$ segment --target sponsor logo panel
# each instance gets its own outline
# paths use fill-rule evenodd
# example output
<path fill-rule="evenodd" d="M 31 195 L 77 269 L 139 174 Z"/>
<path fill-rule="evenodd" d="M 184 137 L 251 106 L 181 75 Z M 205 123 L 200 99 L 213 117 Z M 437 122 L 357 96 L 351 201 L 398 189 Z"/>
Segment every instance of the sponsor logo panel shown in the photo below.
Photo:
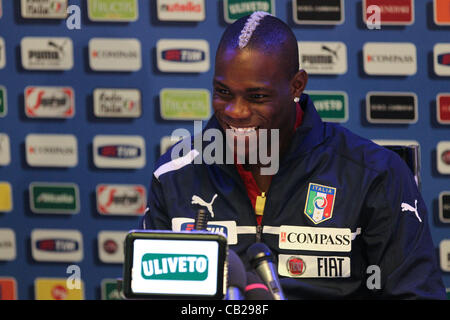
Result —
<path fill-rule="evenodd" d="M 0 69 L 3 69 L 6 65 L 6 55 L 5 42 L 3 38 L 1 36 L 0 38 Z"/>
<path fill-rule="evenodd" d="M 6 134 L 0 133 L 0 166 L 5 166 L 10 165 L 11 161 L 10 140 L 8 135 Z"/>
<path fill-rule="evenodd" d="M 28 118 L 73 118 L 75 113 L 74 90 L 69 87 L 36 87 L 30 86 L 25 89 L 25 113 Z"/>
<path fill-rule="evenodd" d="M 306 92 L 314 103 L 315 107 L 323 121 L 334 122 L 338 122 L 342 123 L 348 121 L 349 114 L 348 107 L 348 96 L 346 92 L 338 91 L 308 91 Z"/>
<path fill-rule="evenodd" d="M 142 113 L 141 92 L 137 89 L 99 89 L 94 89 L 94 113 L 96 117 L 105 118 L 139 118 Z"/>
<path fill-rule="evenodd" d="M 119 290 L 118 286 L 117 279 L 103 279 L 101 282 L 101 300 L 122 300 L 122 296 Z"/>
<path fill-rule="evenodd" d="M 385 42 L 368 42 L 363 46 L 364 67 L 364 71 L 369 75 L 403 76 L 408 76 L 416 74 L 417 70 L 417 52 L 415 44 L 411 43 Z"/>
<path fill-rule="evenodd" d="M 0 181 L 0 212 L 11 212 L 13 209 L 13 193 L 11 184 L 8 182 L 4 182 Z"/>
<path fill-rule="evenodd" d="M 234 245 L 238 243 L 236 221 L 210 221 L 207 225 L 207 231 L 215 233 L 221 233 L 227 237 L 227 243 L 230 245 Z M 195 226 L 195 220 L 187 218 L 172 218 L 172 230 L 176 232 L 181 231 L 192 231 Z"/>
<path fill-rule="evenodd" d="M 147 194 L 145 186 L 141 185 L 107 184 L 109 185 L 103 184 L 97 186 L 96 190 L 97 204 L 97 209 L 100 214 L 105 215 L 143 215 L 145 212 L 147 201 L 146 193 Z"/>
<path fill-rule="evenodd" d="M 35 261 L 42 262 L 80 262 L 83 258 L 83 243 L 82 234 L 77 230 L 67 230 L 45 229 L 34 229 L 31 234 L 32 257 Z"/>
<path fill-rule="evenodd" d="M 444 191 L 440 193 L 439 198 L 439 215 L 441 222 L 446 223 L 450 223 L 450 191 Z"/>
<path fill-rule="evenodd" d="M 145 140 L 140 136 L 108 135 L 99 135 L 94 138 L 93 145 L 94 163 L 96 167 L 100 168 L 133 169 L 144 168 L 146 161 Z"/>
<path fill-rule="evenodd" d="M 15 278 L 11 277 L 0 277 L 0 300 L 17 300 L 18 298 L 17 287 L 17 283 Z"/>
<path fill-rule="evenodd" d="M 79 190 L 78 185 L 69 183 L 58 183 L 38 182 L 34 182 L 29 185 L 30 203 L 31 212 L 38 213 L 67 214 L 75 214 L 79 212 L 80 208 Z"/>
<path fill-rule="evenodd" d="M 36 167 L 75 167 L 78 163 L 78 150 L 77 139 L 74 135 L 64 134 L 30 134 L 26 136 L 25 146 L 26 150 L 26 159 L 29 166 Z"/>
<path fill-rule="evenodd" d="M 442 271 L 446 272 L 450 272 L 450 241 L 449 239 L 445 239 L 440 242 L 439 250 L 440 252 L 440 264 Z"/>
<path fill-rule="evenodd" d="M 209 44 L 206 40 L 186 39 L 160 39 L 157 43 L 157 65 L 159 70 L 163 72 L 189 72 L 196 73 L 207 72 L 210 68 L 210 55 Z"/>
<path fill-rule="evenodd" d="M 124 263 L 124 248 L 123 244 L 127 233 L 126 231 L 102 231 L 98 233 L 98 252 L 100 261 L 104 263 Z"/>
<path fill-rule="evenodd" d="M 5 87 L 4 86 L 0 86 L 0 118 L 5 117 L 7 114 L 8 107 L 7 106 L 7 91 Z"/>
<path fill-rule="evenodd" d="M 89 41 L 89 64 L 91 69 L 95 71 L 105 71 L 130 72 L 139 71 L 142 67 L 141 43 L 138 39 L 130 38 L 117 39 L 111 38 L 94 38 Z"/>
<path fill-rule="evenodd" d="M 437 148 L 437 169 L 439 173 L 444 174 L 450 174 L 450 141 L 442 141 L 438 143 Z"/>
<path fill-rule="evenodd" d="M 171 89 L 167 88 L 160 91 L 160 111 L 161 117 L 165 120 L 207 120 L 211 115 L 210 94 L 209 90 L 203 89 Z"/>
<path fill-rule="evenodd" d="M 380 123 L 403 124 L 408 123 L 410 124 L 418 122 L 418 113 L 417 96 L 415 93 L 401 92 L 369 92 L 366 97 L 366 114 L 367 120 L 371 123 Z"/>
<path fill-rule="evenodd" d="M 279 245 L 280 249 L 297 250 L 323 251 L 336 252 L 351 252 L 351 230 L 344 228 L 330 228 L 308 227 L 287 226 L 285 225 L 280 227 Z"/>
<path fill-rule="evenodd" d="M 434 68 L 436 75 L 441 76 L 450 76 L 450 43 L 439 43 L 434 46 Z"/>
<path fill-rule="evenodd" d="M 438 94 L 436 101 L 437 101 L 437 121 L 441 124 L 450 124 L 450 93 L 440 93 L 442 94 Z"/>
<path fill-rule="evenodd" d="M 138 0 L 88 0 L 88 16 L 91 21 L 96 21 L 100 22 L 104 21 L 119 22 L 132 22 L 137 20 L 139 15 Z"/>
<path fill-rule="evenodd" d="M 440 25 L 446 26 L 450 25 L 450 0 L 434 0 L 434 20 L 435 24 Z"/>
<path fill-rule="evenodd" d="M 273 15 L 275 15 L 275 0 L 257 0 L 259 1 L 251 0 L 224 0 L 224 18 L 227 23 L 232 23 L 240 18 L 251 14 L 255 11 L 263 11 L 271 13 Z"/>
<path fill-rule="evenodd" d="M 299 255 L 289 255 L 279 254 L 278 271 L 279 275 L 294 278 L 349 278 L 351 273 L 350 262 L 350 257 L 330 256 L 321 256 Z"/>
<path fill-rule="evenodd" d="M 345 19 L 344 0 L 323 0 L 319 1 L 313 0 L 293 0 L 293 20 L 298 24 L 316 24 L 335 25 L 342 24 Z"/>
<path fill-rule="evenodd" d="M 299 51 L 300 65 L 310 74 L 345 74 L 347 71 L 347 48 L 344 42 L 298 42 Z"/>
<path fill-rule="evenodd" d="M 381 17 L 380 25 L 409 25 L 413 24 L 415 19 L 415 15 L 414 0 L 363 0 L 363 19 L 365 23 L 370 16 L 367 9 L 371 6 L 378 6 L 380 11 Z"/>
<path fill-rule="evenodd" d="M 205 0 L 157 0 L 157 5 L 158 19 L 162 21 L 201 21 L 205 20 Z"/>
<path fill-rule="evenodd" d="M 30 18 L 37 19 L 35 18 L 48 19 L 66 19 L 67 15 L 68 0 L 21 0 L 21 14 L 23 18 Z"/>
<path fill-rule="evenodd" d="M 0 228 L 0 261 L 11 261 L 16 259 L 17 253 L 16 237 L 13 229 L 4 228 Z"/>
<path fill-rule="evenodd" d="M 24 37 L 21 42 L 21 55 L 23 68 L 27 70 L 54 70 L 59 71 L 72 69 L 74 64 L 73 49 L 73 43 L 71 39 L 58 37 L 53 38 L 45 37 Z"/>
<path fill-rule="evenodd" d="M 72 288 L 67 287 L 67 278 L 36 278 L 34 283 L 35 289 L 35 299 L 38 300 L 84 300 L 84 281 L 80 280 L 80 289 Z"/>

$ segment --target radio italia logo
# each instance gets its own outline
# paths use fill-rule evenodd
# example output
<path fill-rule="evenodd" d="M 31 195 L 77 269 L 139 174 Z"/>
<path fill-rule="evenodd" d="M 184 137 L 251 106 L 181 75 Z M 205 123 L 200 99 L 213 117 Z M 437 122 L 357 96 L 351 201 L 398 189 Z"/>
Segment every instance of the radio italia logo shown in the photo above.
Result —
<path fill-rule="evenodd" d="M 171 254 L 157 254 L 149 253 L 143 255 L 141 263 L 142 268 L 141 273 L 142 277 L 147 280 L 172 280 L 195 281 L 203 281 L 207 279 L 208 275 L 208 258 L 203 255 L 193 255 Z"/>

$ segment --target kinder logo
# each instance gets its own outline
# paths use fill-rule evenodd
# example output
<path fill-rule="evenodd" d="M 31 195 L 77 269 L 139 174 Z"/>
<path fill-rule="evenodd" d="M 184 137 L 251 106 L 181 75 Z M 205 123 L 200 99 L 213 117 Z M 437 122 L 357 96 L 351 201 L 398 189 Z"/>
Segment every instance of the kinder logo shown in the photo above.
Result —
<path fill-rule="evenodd" d="M 366 43 L 363 48 L 364 64 L 364 69 L 367 74 L 372 75 L 390 75 L 392 76 L 397 75 L 401 76 L 414 75 L 417 71 L 417 61 L 416 46 L 411 43 L 384 43 L 380 42 L 378 43 Z"/>
<path fill-rule="evenodd" d="M 450 76 L 450 43 L 439 43 L 434 46 L 434 65 L 435 73 L 439 76 Z"/>
<path fill-rule="evenodd" d="M 437 168 L 439 173 L 444 174 L 450 174 L 450 142 L 448 141 L 441 141 L 437 146 Z"/>
<path fill-rule="evenodd" d="M 73 68 L 73 41 L 69 38 L 56 38 L 34 37 L 24 37 L 21 42 L 21 55 L 23 68 L 27 70 L 69 70 Z"/>
<path fill-rule="evenodd" d="M 32 18 L 55 19 L 62 19 L 66 18 L 67 14 L 67 10 L 68 2 L 67 0 L 21 0 L 21 12 L 23 18 Z"/>
<path fill-rule="evenodd" d="M 135 89 L 96 89 L 94 92 L 94 113 L 96 117 L 113 118 L 137 118 L 141 116 L 141 94 L 139 90 Z"/>
<path fill-rule="evenodd" d="M 208 224 L 206 230 L 212 233 L 221 233 L 228 237 L 228 230 L 226 226 L 218 225 Z M 183 223 L 181 226 L 181 231 L 193 231 L 195 227 L 195 223 Z"/>
<path fill-rule="evenodd" d="M 77 140 L 74 135 L 60 134 L 61 135 L 45 134 L 30 134 L 26 136 L 25 146 L 26 150 L 26 158 L 28 165 L 42 167 L 75 167 L 78 163 L 78 153 Z"/>
<path fill-rule="evenodd" d="M 450 124 L 450 93 L 445 93 L 447 94 L 439 94 L 437 97 L 437 114 L 438 122 L 441 124 Z"/>
<path fill-rule="evenodd" d="M 96 190 L 97 200 L 97 209 L 100 214 L 105 215 L 143 215 L 145 212 L 147 200 L 146 195 L 146 188 L 141 185 L 98 185 Z"/>
<path fill-rule="evenodd" d="M 10 140 L 8 135 L 0 133 L 0 166 L 5 166 L 9 165 L 11 161 L 10 144 Z"/>
<path fill-rule="evenodd" d="M 300 64 L 308 73 L 315 74 L 343 74 L 347 72 L 347 48 L 345 44 L 341 42 L 299 42 L 298 44 L 299 50 Z"/>
<path fill-rule="evenodd" d="M 208 275 L 208 258 L 204 255 L 194 255 L 172 254 L 155 254 L 149 253 L 143 255 L 141 262 L 141 276 L 147 280 L 170 280 L 193 281 L 203 281 L 207 279 Z"/>
<path fill-rule="evenodd" d="M 207 72 L 210 67 L 209 44 L 206 40 L 176 40 L 162 39 L 157 42 L 157 59 L 158 69 L 163 72 Z"/>
<path fill-rule="evenodd" d="M 32 118 L 71 118 L 75 115 L 74 93 L 73 89 L 68 87 L 27 87 L 25 90 L 25 113 L 27 117 Z"/>
<path fill-rule="evenodd" d="M 162 21 L 203 21 L 205 18 L 205 0 L 157 0 L 158 19 Z"/>
<path fill-rule="evenodd" d="M 83 260 L 83 249 L 82 236 L 80 232 L 75 230 L 60 230 L 36 229 L 31 232 L 32 250 L 32 255 L 35 261 L 72 262 L 77 262 Z"/>
<path fill-rule="evenodd" d="M 5 67 L 6 63 L 6 56 L 5 43 L 3 38 L 1 36 L 0 39 L 0 69 L 3 69 Z"/>
<path fill-rule="evenodd" d="M 141 49 L 141 42 L 137 39 L 118 39 L 94 38 L 89 41 L 89 63 L 92 70 L 97 71 L 110 71 L 131 72 L 140 70 L 142 66 Z"/>
<path fill-rule="evenodd" d="M 145 156 L 145 140 L 139 136 L 100 136 L 95 136 L 93 144 L 94 164 L 100 168 L 141 168 L 145 166 L 146 157 Z"/>
<path fill-rule="evenodd" d="M 372 6 L 377 6 L 379 9 L 381 15 L 380 20 L 380 25 L 410 25 L 414 23 L 414 0 L 363 0 L 363 17 L 365 24 L 370 17 L 371 11 L 367 10 Z"/>

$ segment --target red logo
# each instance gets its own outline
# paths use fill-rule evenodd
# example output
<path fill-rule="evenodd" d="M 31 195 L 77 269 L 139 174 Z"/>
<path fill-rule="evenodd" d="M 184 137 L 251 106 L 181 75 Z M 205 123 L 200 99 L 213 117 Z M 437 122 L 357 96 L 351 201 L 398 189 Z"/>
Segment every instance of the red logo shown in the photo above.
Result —
<path fill-rule="evenodd" d="M 16 280 L 13 278 L 0 278 L 0 300 L 17 300 L 17 289 Z"/>
<path fill-rule="evenodd" d="M 60 285 L 56 285 L 52 288 L 51 292 L 52 296 L 55 300 L 65 300 L 68 294 L 67 290 L 64 286 Z"/>
<path fill-rule="evenodd" d="M 380 24 L 383 25 L 406 25 L 414 23 L 414 0 L 365 0 L 363 5 L 365 20 L 367 21 L 372 13 L 372 11 L 366 9 L 372 6 L 376 6 L 380 9 L 381 19 Z"/>
<path fill-rule="evenodd" d="M 306 268 L 306 266 L 304 262 L 301 258 L 297 257 L 290 257 L 287 263 L 288 272 L 292 275 L 295 276 L 299 276 L 303 274 L 305 272 Z"/>
<path fill-rule="evenodd" d="M 281 232 L 280 235 L 281 242 L 286 242 L 286 232 Z"/>
<path fill-rule="evenodd" d="M 448 165 L 450 165 L 450 150 L 447 150 L 442 153 L 441 158 L 444 163 Z"/>
<path fill-rule="evenodd" d="M 440 94 L 437 99 L 438 113 L 438 121 L 441 123 L 446 124 L 450 124 L 450 94 Z"/>

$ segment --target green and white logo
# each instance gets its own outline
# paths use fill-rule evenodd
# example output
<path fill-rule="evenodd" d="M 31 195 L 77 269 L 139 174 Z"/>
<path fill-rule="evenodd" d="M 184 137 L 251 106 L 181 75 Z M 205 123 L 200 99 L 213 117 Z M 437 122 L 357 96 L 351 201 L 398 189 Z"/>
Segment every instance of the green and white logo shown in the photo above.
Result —
<path fill-rule="evenodd" d="M 143 255 L 141 263 L 141 276 L 147 280 L 171 280 L 194 281 L 203 281 L 207 279 L 208 275 L 208 267 L 209 265 L 207 256 L 203 255 L 165 254 L 160 254 L 148 253 Z"/>
<path fill-rule="evenodd" d="M 79 190 L 77 184 L 41 183 L 31 183 L 29 188 L 30 196 L 30 205 L 32 212 L 37 213 L 69 214 L 74 214 L 79 212 Z"/>
<path fill-rule="evenodd" d="M 6 116 L 7 112 L 7 100 L 6 91 L 5 87 L 1 86 L 0 87 L 0 117 L 2 117 Z"/>
<path fill-rule="evenodd" d="M 88 0 L 88 16 L 91 21 L 114 21 L 125 22 L 136 21 L 138 18 L 138 4 L 137 0 Z"/>
<path fill-rule="evenodd" d="M 238 19 L 247 15 L 249 15 L 256 11 L 263 11 L 271 13 L 273 15 L 275 15 L 275 0 L 261 0 L 257 1 L 253 0 L 224 0 L 224 15 L 226 23 L 232 23 Z"/>
<path fill-rule="evenodd" d="M 166 120 L 207 120 L 211 116 L 210 95 L 209 90 L 203 89 L 162 89 L 160 93 L 160 113 L 162 118 Z"/>
<path fill-rule="evenodd" d="M 337 122 L 342 123 L 348 120 L 348 98 L 347 93 L 338 91 L 334 92 L 326 91 L 308 91 L 307 93 L 310 97 L 314 104 L 316 109 L 323 121 L 332 122 Z"/>

